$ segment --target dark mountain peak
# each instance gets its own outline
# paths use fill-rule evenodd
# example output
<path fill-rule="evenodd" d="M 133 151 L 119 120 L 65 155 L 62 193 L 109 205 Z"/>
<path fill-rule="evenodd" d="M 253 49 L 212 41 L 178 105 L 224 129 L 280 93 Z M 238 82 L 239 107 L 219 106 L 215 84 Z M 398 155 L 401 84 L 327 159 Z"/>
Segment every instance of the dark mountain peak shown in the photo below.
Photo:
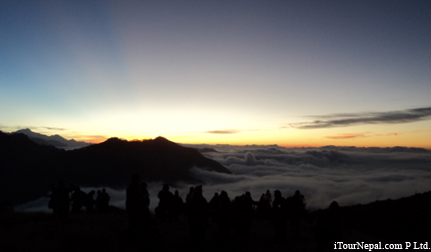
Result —
<path fill-rule="evenodd" d="M 98 144 L 94 144 L 85 148 L 88 151 L 96 152 L 103 151 L 101 152 L 109 150 L 128 151 L 126 146 L 128 142 L 127 140 L 121 139 L 116 137 L 112 137 L 103 142 Z"/>
<path fill-rule="evenodd" d="M 43 136 L 45 135 L 43 135 L 32 131 L 28 128 L 24 129 L 22 129 L 15 132 L 12 132 L 12 134 L 23 134 L 29 137 L 29 138 L 33 137 L 37 137 L 39 138 Z"/>
<path fill-rule="evenodd" d="M 35 133 L 28 128 L 24 128 L 26 129 L 22 129 L 15 132 L 16 133 Z"/>
<path fill-rule="evenodd" d="M 159 136 L 155 138 L 154 141 L 161 142 L 168 142 L 173 143 L 164 137 L 160 136 Z"/>
<path fill-rule="evenodd" d="M 58 149 L 52 146 L 48 146 L 40 145 L 30 139 L 27 135 L 20 133 L 8 134 L 0 133 L 0 183 L 2 190 L 0 190 L 0 204 L 9 205 L 26 202 L 42 196 L 49 190 L 49 184 L 59 179 L 57 166 L 62 162 L 57 162 L 64 151 Z"/>
<path fill-rule="evenodd" d="M 128 141 L 126 140 L 115 137 L 113 137 L 106 140 L 106 141 L 102 143 L 103 145 L 103 143 L 112 144 L 124 143 Z"/>
<path fill-rule="evenodd" d="M 183 155 L 185 151 L 195 151 L 195 149 L 189 148 L 184 147 L 161 136 L 151 140 L 143 140 L 142 143 L 147 146 L 156 149 L 160 151 L 160 150 L 168 152 L 170 152 L 175 151 L 173 152 L 180 151 Z"/>
<path fill-rule="evenodd" d="M 129 141 L 115 137 L 109 139 L 104 142 L 99 144 L 95 144 L 83 149 L 72 151 L 78 155 L 85 155 L 86 158 L 95 157 L 99 159 L 98 163 L 106 162 L 117 167 L 121 167 L 131 173 L 139 173 L 155 179 L 178 179 L 190 176 L 188 173 L 191 168 L 196 167 L 206 170 L 215 171 L 225 173 L 230 173 L 229 170 L 217 162 L 205 157 L 195 149 L 182 146 L 163 137 L 158 137 L 154 139 L 138 141 Z"/>
<path fill-rule="evenodd" d="M 48 192 L 50 184 L 62 179 L 72 184 L 83 186 L 95 186 L 124 187 L 129 181 L 132 174 L 139 174 L 148 181 L 163 181 L 168 182 L 189 181 L 205 183 L 192 175 L 190 170 L 195 167 L 200 169 L 225 173 L 231 172 L 219 163 L 204 156 L 195 149 L 185 147 L 161 137 L 156 139 L 139 141 L 128 141 L 118 138 L 111 138 L 100 144 L 94 144 L 83 148 L 67 151 L 58 149 L 53 146 L 49 146 L 37 144 L 32 138 L 20 133 L 8 134 L 0 132 L 0 157 L 2 166 L 0 170 L 0 184 L 4 190 L 0 190 L 0 202 L 10 205 L 25 202 L 42 196 Z"/>
<path fill-rule="evenodd" d="M 159 136 L 152 140 L 145 140 L 142 142 L 147 142 L 149 141 L 153 143 L 153 144 L 162 145 L 166 147 L 169 146 L 173 146 L 180 147 L 180 145 L 171 141 L 164 137 L 160 136 Z"/>
<path fill-rule="evenodd" d="M 160 154 L 163 153 L 171 155 L 189 155 L 198 151 L 194 150 L 196 149 L 184 147 L 167 139 L 160 136 L 154 139 L 139 140 L 127 141 L 127 140 L 115 137 L 110 138 L 103 143 L 97 144 L 90 146 L 91 147 L 86 149 L 94 152 L 98 152 L 103 150 L 107 150 L 114 151 L 114 149 L 116 153 L 124 153 L 128 156 L 134 156 L 138 155 L 141 156 L 147 153 L 156 153 Z"/>
<path fill-rule="evenodd" d="M 43 152 L 51 152 L 58 153 L 59 150 L 52 146 L 40 145 L 36 142 L 29 136 L 22 133 L 18 133 L 6 134 L 0 131 L 0 150 L 7 150 L 1 154 L 13 153 L 19 156 L 24 153 L 33 152 L 36 154 L 39 154 Z"/>
<path fill-rule="evenodd" d="M 55 135 L 49 136 L 31 131 L 30 129 L 26 128 L 27 129 L 22 129 L 12 133 L 13 134 L 17 134 L 15 133 L 27 135 L 29 139 L 35 142 L 40 145 L 50 145 L 59 148 L 79 148 L 84 147 L 90 145 L 90 143 L 83 142 L 79 142 L 74 140 L 68 140 L 61 136 L 57 134 Z"/>
<path fill-rule="evenodd" d="M 63 141 L 67 141 L 67 139 L 66 139 L 61 136 L 57 134 L 50 136 L 51 139 L 56 140 Z"/>
<path fill-rule="evenodd" d="M 22 133 L 14 133 L 9 135 L 2 132 L 1 137 L 0 147 L 15 151 L 23 151 L 28 149 L 29 148 L 34 148 L 38 145 L 33 141 L 31 141 L 29 137 L 26 135 Z"/>

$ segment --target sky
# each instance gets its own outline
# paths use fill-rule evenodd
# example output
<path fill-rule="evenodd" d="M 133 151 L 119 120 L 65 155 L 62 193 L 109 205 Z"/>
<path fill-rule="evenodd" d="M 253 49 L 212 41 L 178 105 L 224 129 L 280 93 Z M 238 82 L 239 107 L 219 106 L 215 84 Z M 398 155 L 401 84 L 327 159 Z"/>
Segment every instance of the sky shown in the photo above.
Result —
<path fill-rule="evenodd" d="M 143 139 L 163 136 L 174 142 L 194 144 L 276 144 L 282 146 L 403 146 L 431 148 L 431 2 L 427 1 L 259 1 L 255 0 L 243 1 L 120 1 L 98 0 L 91 1 L 3 0 L 0 4 L 0 130 L 9 133 L 25 127 L 46 135 L 60 134 L 66 138 L 98 143 L 108 138 Z"/>

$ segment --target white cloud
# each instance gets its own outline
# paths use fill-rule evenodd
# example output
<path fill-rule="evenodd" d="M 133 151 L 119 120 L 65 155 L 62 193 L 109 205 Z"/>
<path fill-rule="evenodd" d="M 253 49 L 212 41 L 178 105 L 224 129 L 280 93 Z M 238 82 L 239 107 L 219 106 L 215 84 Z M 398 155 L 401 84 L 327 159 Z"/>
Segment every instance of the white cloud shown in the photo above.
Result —
<path fill-rule="evenodd" d="M 246 152 L 244 156 L 245 164 L 249 166 L 256 165 L 257 162 L 255 156 L 250 152 Z"/>
<path fill-rule="evenodd" d="M 337 200 L 342 205 L 362 204 L 389 198 L 398 198 L 412 195 L 416 192 L 422 192 L 431 190 L 429 183 L 431 176 L 431 153 L 422 149 L 396 148 L 371 148 L 337 147 L 330 146 L 321 148 L 286 148 L 275 146 L 240 146 L 218 145 L 213 147 L 219 153 L 205 153 L 209 157 L 215 159 L 227 167 L 233 174 L 219 177 L 215 180 L 213 175 L 198 170 L 194 170 L 195 175 L 204 180 L 211 177 L 207 190 L 215 190 L 219 188 L 227 191 L 234 196 L 242 194 L 247 190 L 251 192 L 255 200 L 268 189 L 272 191 L 276 189 L 280 190 L 284 197 L 292 195 L 298 188 L 307 198 L 307 206 L 312 209 L 327 207 L 332 200 Z"/>
<path fill-rule="evenodd" d="M 204 195 L 209 201 L 214 193 L 223 190 L 227 191 L 231 199 L 249 190 L 254 200 L 258 200 L 261 194 L 268 190 L 280 190 L 284 197 L 291 196 L 298 189 L 305 196 L 308 209 L 324 208 L 328 206 L 331 201 L 336 200 L 342 205 L 363 204 L 378 200 L 393 199 L 412 195 L 416 192 L 431 191 L 431 158 L 430 151 L 398 148 L 366 148 L 344 147 L 302 148 L 286 148 L 275 146 L 259 146 L 203 145 L 217 150 L 219 152 L 205 153 L 205 155 L 219 162 L 228 168 L 234 174 L 228 174 L 206 171 L 196 168 L 190 170 L 196 178 L 207 182 L 203 187 Z M 124 208 L 125 190 L 116 190 L 108 189 L 111 199 L 111 204 Z M 148 185 L 151 198 L 150 209 L 154 209 L 158 204 L 157 193 L 162 189 L 162 183 L 153 182 Z M 179 184 L 175 187 L 171 187 L 171 191 L 179 190 L 180 196 L 184 199 L 191 185 L 187 184 Z M 35 209 L 42 201 L 25 206 Z M 90 187 L 83 189 L 89 191 Z"/>

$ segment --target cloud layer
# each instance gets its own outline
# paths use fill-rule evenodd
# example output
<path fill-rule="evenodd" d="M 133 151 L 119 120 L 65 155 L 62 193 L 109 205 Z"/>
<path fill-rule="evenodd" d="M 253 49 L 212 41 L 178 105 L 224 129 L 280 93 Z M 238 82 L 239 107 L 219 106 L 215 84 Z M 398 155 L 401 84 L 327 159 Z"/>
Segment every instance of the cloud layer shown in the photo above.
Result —
<path fill-rule="evenodd" d="M 352 114 L 338 114 L 323 116 L 313 116 L 312 118 L 317 119 L 310 122 L 305 122 L 290 124 L 291 127 L 301 129 L 315 129 L 319 128 L 342 127 L 359 124 L 372 124 L 395 123 L 405 123 L 431 119 L 431 107 L 422 108 L 410 109 L 401 111 L 379 112 L 362 113 Z"/>
<path fill-rule="evenodd" d="M 337 200 L 342 205 L 362 204 L 389 198 L 398 198 L 412 195 L 416 192 L 431 191 L 429 183 L 431 176 L 431 152 L 425 149 L 397 147 L 393 148 L 372 148 L 338 147 L 330 146 L 318 148 L 286 148 L 275 146 L 240 146 L 218 145 L 210 146 L 220 152 L 216 153 L 207 153 L 207 155 L 226 166 L 233 174 L 220 174 L 194 169 L 195 176 L 208 182 L 204 189 L 210 197 L 215 191 L 226 190 L 231 197 L 240 195 L 246 191 L 250 191 L 254 199 L 258 200 L 261 194 L 268 189 L 272 191 L 277 189 L 281 191 L 284 197 L 291 196 L 297 188 L 306 196 L 308 209 L 325 208 L 333 200 Z"/>
<path fill-rule="evenodd" d="M 258 200 L 261 194 L 267 191 L 281 190 L 283 197 L 291 196 L 296 190 L 300 190 L 305 197 L 310 210 L 327 207 L 331 201 L 336 200 L 343 206 L 357 204 L 363 204 L 379 200 L 390 198 L 394 199 L 412 195 L 417 192 L 431 191 L 431 151 L 425 149 L 400 147 L 390 148 L 366 148 L 329 146 L 317 148 L 285 148 L 274 145 L 268 146 L 196 145 L 186 145 L 190 147 L 203 148 L 213 148 L 219 152 L 204 153 L 228 168 L 234 174 L 224 174 L 193 168 L 192 172 L 196 178 L 207 182 L 203 187 L 205 199 L 210 200 L 214 193 L 223 190 L 227 191 L 231 199 L 249 190 L 254 200 Z M 111 203 L 116 206 L 124 208 L 125 196 L 125 190 L 115 190 L 107 188 L 108 192 L 111 196 Z M 157 194 L 162 188 L 162 182 L 148 183 L 151 199 L 150 209 L 154 210 L 158 203 Z M 42 210 L 49 211 L 46 200 L 42 199 L 19 207 L 20 210 Z M 190 186 L 196 185 L 184 184 L 172 185 L 171 192 L 177 190 L 184 200 Z M 93 188 L 83 188 L 88 192 Z"/>

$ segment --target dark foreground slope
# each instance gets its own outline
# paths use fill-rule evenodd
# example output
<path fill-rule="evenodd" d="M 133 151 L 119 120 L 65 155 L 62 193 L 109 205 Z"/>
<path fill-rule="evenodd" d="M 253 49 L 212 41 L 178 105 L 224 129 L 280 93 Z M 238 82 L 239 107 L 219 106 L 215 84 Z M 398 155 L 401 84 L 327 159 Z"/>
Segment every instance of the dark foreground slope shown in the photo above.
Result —
<path fill-rule="evenodd" d="M 207 158 L 194 149 L 183 147 L 164 138 L 160 137 L 153 140 L 136 141 L 130 142 L 114 138 L 107 140 L 106 142 L 71 151 L 65 151 L 49 146 L 40 145 L 32 141 L 26 136 L 22 134 L 7 134 L 0 132 L 0 205 L 13 205 L 27 202 L 46 195 L 51 189 L 51 185 L 61 179 L 68 184 L 91 187 L 100 187 L 100 186 L 117 188 L 126 186 L 129 182 L 131 175 L 135 173 L 141 174 L 145 180 L 150 181 L 160 180 L 172 183 L 178 181 L 196 181 L 189 171 L 193 167 L 219 172 L 230 173 L 227 169 L 215 161 Z"/>
<path fill-rule="evenodd" d="M 0 244 L 0 251 L 139 251 L 128 242 L 127 235 L 127 216 L 123 210 L 114 209 L 110 213 L 98 214 L 71 214 L 65 222 L 56 221 L 51 214 L 33 213 L 19 213 L 0 211 L 0 236 L 3 240 Z M 430 212 L 431 192 L 400 199 L 375 202 L 370 204 L 347 207 L 341 207 L 338 217 L 341 223 L 342 241 L 346 243 L 362 242 L 375 244 L 381 242 L 385 244 L 405 244 L 405 242 L 430 242 Z M 222 245 L 216 235 L 218 228 L 216 223 L 211 222 L 207 232 L 207 239 L 203 247 L 196 251 L 316 251 L 316 237 L 314 232 L 316 221 L 325 210 L 319 210 L 308 215 L 302 220 L 299 237 L 293 239 L 288 223 L 286 241 L 282 244 L 274 243 L 274 232 L 271 220 L 265 220 L 253 219 L 249 237 L 240 236 L 233 230 L 230 235 L 230 242 Z M 144 251 L 191 251 L 192 246 L 189 234 L 189 228 L 186 216 L 182 215 L 178 222 L 153 223 L 152 231 L 146 238 L 142 237 Z"/>
<path fill-rule="evenodd" d="M 382 201 L 377 201 L 369 204 L 344 207 L 340 213 L 340 219 L 344 221 L 344 226 L 352 230 L 357 230 L 371 237 L 378 237 L 382 240 L 394 242 L 400 241 L 404 242 L 419 241 L 423 242 L 427 241 L 431 242 L 431 192 L 426 192 L 395 200 L 390 199 Z"/>
<path fill-rule="evenodd" d="M 14 134 L 10 135 L 0 132 L 0 205 L 9 205 L 19 203 L 23 203 L 44 195 L 50 188 L 50 184 L 57 180 L 61 176 L 61 172 L 59 168 L 63 166 L 62 161 L 65 151 L 57 149 L 52 146 L 39 145 L 31 140 L 26 136 L 22 134 Z"/>

